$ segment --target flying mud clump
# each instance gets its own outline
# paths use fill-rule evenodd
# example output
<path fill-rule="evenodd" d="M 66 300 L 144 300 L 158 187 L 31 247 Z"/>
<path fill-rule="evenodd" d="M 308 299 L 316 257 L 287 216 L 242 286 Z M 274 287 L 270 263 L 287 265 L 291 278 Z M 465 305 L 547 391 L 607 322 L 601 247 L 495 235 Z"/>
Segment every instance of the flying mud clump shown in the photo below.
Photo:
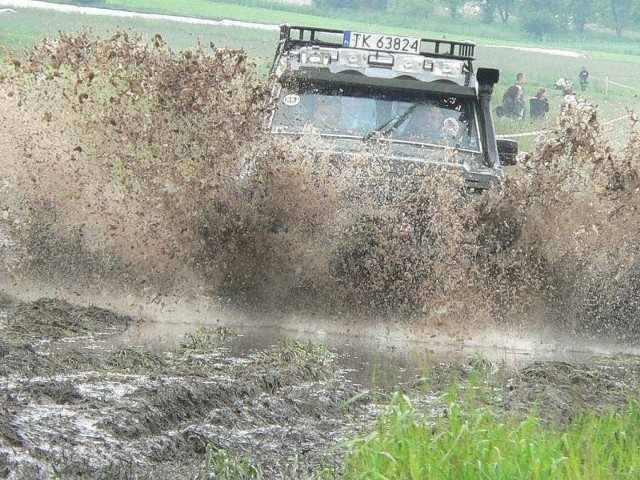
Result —
<path fill-rule="evenodd" d="M 598 109 L 583 100 L 571 100 L 564 103 L 554 132 L 539 139 L 535 149 L 525 160 L 524 169 L 505 183 L 500 191 L 492 192 L 491 208 L 482 214 L 507 223 L 512 234 L 495 238 L 500 251 L 495 259 L 498 270 L 512 283 L 530 286 L 529 309 L 535 308 L 553 325 L 573 334 L 592 336 L 607 336 L 619 342 L 637 338 L 640 330 L 636 320 L 640 311 L 640 299 L 636 293 L 640 284 L 640 218 L 638 214 L 640 177 L 638 118 L 630 111 L 628 136 L 622 149 L 614 150 L 598 120 Z"/>
<path fill-rule="evenodd" d="M 638 303 L 633 293 L 640 277 L 638 258 L 638 132 L 632 114 L 627 146 L 614 153 L 598 125 L 597 110 L 584 102 L 566 103 L 554 133 L 541 140 L 522 168 L 509 176 L 501 186 L 480 196 L 466 193 L 458 176 L 446 171 L 415 171 L 408 179 L 388 175 L 384 152 L 364 153 L 346 163 L 322 153 L 322 138 L 314 136 L 292 141 L 271 138 L 265 131 L 271 80 L 262 78 L 243 51 L 200 46 L 175 54 L 158 35 L 149 42 L 122 30 L 109 38 L 98 38 L 87 30 L 75 36 L 65 34 L 45 40 L 21 58 L 7 59 L 0 68 L 0 137 L 2 180 L 0 195 L 0 242 L 6 275 L 42 279 L 72 288 L 79 286 L 157 296 L 197 296 L 241 306 L 277 310 L 400 317 L 437 324 L 496 324 L 531 311 L 575 331 L 636 333 L 630 319 L 637 317 Z"/>
<path fill-rule="evenodd" d="M 208 52 L 203 46 L 178 54 L 171 51 L 157 35 L 150 45 L 123 30 L 104 40 L 86 31 L 76 36 L 61 34 L 58 38 L 45 40 L 22 58 L 6 61 L 2 68 L 0 91 L 2 106 L 2 210 L 2 238 L 6 257 L 14 275 L 46 276 L 61 284 L 97 284 L 117 289 L 166 291 L 191 285 L 201 256 L 200 220 L 223 179 L 237 171 L 245 149 L 257 142 L 264 114 L 267 85 L 257 80 L 254 68 L 244 52 L 218 48 Z"/>

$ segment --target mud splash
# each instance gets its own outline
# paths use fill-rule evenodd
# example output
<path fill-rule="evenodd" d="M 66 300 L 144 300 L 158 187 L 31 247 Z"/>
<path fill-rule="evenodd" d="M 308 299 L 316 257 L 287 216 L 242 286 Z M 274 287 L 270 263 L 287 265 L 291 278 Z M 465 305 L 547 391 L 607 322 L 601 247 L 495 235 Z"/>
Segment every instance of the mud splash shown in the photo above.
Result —
<path fill-rule="evenodd" d="M 301 312 L 328 317 L 373 317 L 453 333 L 497 327 L 562 330 L 577 334 L 604 336 L 622 342 L 637 338 L 640 233 L 637 117 L 630 113 L 628 138 L 622 149 L 614 150 L 599 127 L 597 108 L 582 102 L 566 102 L 554 133 L 542 138 L 521 167 L 498 188 L 480 197 L 464 194 L 459 180 L 441 172 L 401 187 L 385 172 L 384 153 L 365 155 L 343 169 L 319 152 L 320 138 L 285 144 L 264 135 L 263 119 L 269 110 L 269 80 L 260 78 L 245 52 L 196 46 L 192 51 L 172 52 L 158 35 L 149 45 L 127 31 L 102 40 L 88 31 L 46 40 L 22 58 L 8 59 L 0 69 L 0 139 L 2 183 L 0 193 L 0 247 L 3 257 L 3 284 L 34 280 L 86 295 L 106 293 L 161 303 L 170 298 L 204 299 L 212 304 L 286 313 Z"/>

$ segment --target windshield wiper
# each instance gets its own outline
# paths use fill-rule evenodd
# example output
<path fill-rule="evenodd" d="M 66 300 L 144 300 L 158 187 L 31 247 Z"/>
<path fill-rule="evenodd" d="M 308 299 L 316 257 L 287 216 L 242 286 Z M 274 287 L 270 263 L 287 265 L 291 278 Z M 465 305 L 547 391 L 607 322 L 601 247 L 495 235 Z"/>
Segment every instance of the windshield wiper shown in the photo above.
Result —
<path fill-rule="evenodd" d="M 363 137 L 364 140 L 368 140 L 378 133 L 385 135 L 394 130 L 398 128 L 415 109 L 418 104 L 416 103 L 411 106 L 405 111 L 401 114 L 393 117 L 389 120 L 385 122 L 371 131 Z"/>

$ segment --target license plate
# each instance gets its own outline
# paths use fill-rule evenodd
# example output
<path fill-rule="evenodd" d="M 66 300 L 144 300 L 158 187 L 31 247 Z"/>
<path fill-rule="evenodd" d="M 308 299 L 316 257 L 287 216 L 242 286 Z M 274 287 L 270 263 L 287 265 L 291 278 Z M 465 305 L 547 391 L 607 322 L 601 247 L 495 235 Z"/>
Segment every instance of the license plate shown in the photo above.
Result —
<path fill-rule="evenodd" d="M 413 54 L 420 53 L 420 39 L 416 38 L 399 36 L 375 34 L 345 31 L 343 38 L 343 46 L 349 48 L 359 48 L 392 52 L 413 53 Z"/>

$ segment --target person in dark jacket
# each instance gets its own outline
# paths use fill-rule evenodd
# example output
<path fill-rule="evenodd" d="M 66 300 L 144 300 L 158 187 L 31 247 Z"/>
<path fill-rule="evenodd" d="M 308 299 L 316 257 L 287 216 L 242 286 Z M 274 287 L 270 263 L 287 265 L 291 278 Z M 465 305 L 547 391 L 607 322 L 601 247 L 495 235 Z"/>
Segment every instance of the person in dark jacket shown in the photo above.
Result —
<path fill-rule="evenodd" d="M 549 105 L 546 88 L 543 87 L 539 88 L 534 97 L 530 99 L 530 114 L 532 119 L 539 119 L 545 117 L 549 109 Z"/>
<path fill-rule="evenodd" d="M 516 76 L 516 80 L 515 85 L 520 87 L 520 94 L 518 104 L 521 108 L 518 115 L 518 118 L 521 119 L 525 118 L 526 97 L 525 96 L 526 75 L 520 71 Z"/>
<path fill-rule="evenodd" d="M 579 77 L 581 89 L 583 91 L 585 91 L 588 84 L 588 80 L 589 74 L 585 67 L 583 66 L 579 73 Z"/>
<path fill-rule="evenodd" d="M 509 118 L 519 119 L 524 109 L 524 106 L 522 102 L 522 88 L 518 85 L 512 85 L 507 90 L 503 96 L 501 107 L 502 107 L 502 116 Z"/>

